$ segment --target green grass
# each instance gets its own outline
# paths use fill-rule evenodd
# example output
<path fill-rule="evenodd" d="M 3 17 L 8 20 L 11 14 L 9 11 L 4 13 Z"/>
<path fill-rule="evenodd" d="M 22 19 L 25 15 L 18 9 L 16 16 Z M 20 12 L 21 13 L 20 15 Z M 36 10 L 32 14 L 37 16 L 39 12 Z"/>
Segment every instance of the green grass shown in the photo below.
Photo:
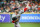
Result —
<path fill-rule="evenodd" d="M 40 27 L 40 23 L 20 23 L 21 27 Z M 14 27 L 14 24 L 12 23 L 0 23 L 0 27 Z"/>

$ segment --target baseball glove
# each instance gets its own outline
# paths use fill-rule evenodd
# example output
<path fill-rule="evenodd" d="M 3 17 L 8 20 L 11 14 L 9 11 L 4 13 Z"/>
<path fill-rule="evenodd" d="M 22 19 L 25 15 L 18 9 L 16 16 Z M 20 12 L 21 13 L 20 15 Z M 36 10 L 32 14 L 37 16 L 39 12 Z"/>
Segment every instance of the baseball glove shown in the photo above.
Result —
<path fill-rule="evenodd" d="M 12 19 L 12 23 L 16 23 L 18 20 L 18 18 L 14 17 Z"/>

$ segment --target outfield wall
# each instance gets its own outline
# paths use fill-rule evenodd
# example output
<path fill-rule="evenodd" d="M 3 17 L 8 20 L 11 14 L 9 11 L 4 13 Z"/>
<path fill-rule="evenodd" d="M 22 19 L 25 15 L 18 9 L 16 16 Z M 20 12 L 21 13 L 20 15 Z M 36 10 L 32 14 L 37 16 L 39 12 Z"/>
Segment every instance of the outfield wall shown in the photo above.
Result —
<path fill-rule="evenodd" d="M 0 14 L 0 22 L 10 22 L 10 15 L 8 14 Z"/>
<path fill-rule="evenodd" d="M 40 22 L 40 14 L 21 14 L 20 21 L 18 22 Z M 0 14 L 0 22 L 12 22 L 12 14 Z"/>
<path fill-rule="evenodd" d="M 40 14 L 22 14 L 20 18 L 20 22 L 40 22 Z"/>

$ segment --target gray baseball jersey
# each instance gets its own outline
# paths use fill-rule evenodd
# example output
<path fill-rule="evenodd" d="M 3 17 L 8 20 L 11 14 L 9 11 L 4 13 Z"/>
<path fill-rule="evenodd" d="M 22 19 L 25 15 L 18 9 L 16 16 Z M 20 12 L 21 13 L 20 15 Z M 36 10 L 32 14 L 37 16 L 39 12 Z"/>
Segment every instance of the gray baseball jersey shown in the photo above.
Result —
<path fill-rule="evenodd" d="M 13 15 L 12 13 L 12 17 L 18 17 L 16 18 L 20 19 L 19 15 L 20 17 L 21 15 L 24 11 L 25 10 L 20 10 L 16 16 L 15 12 Z"/>
<path fill-rule="evenodd" d="M 15 12 L 12 16 L 13 17 L 17 17 L 18 19 L 18 20 L 15 24 L 14 22 L 14 27 L 20 27 L 19 21 L 20 19 L 19 15 L 20 17 L 21 15 L 24 11 L 25 10 L 20 10 L 16 16 Z"/>

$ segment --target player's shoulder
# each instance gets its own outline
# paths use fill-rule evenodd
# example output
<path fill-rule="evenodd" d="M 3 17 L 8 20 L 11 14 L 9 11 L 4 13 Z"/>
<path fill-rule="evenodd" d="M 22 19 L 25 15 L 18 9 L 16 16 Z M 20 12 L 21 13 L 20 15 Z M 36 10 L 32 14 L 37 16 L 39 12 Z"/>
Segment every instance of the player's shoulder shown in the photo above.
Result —
<path fill-rule="evenodd" d="M 17 15 L 13 14 L 12 13 L 12 17 L 15 17 Z"/>

